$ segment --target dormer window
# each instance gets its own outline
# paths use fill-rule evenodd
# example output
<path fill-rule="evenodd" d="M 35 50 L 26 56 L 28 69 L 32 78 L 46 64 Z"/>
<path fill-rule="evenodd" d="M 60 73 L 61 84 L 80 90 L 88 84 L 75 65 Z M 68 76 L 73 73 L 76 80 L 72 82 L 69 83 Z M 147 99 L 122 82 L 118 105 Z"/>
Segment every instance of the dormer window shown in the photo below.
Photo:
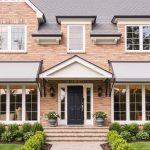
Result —
<path fill-rule="evenodd" d="M 149 51 L 150 49 L 150 26 L 140 25 L 138 26 L 126 26 L 126 50 L 129 51 L 140 51 L 138 52 Z"/>
<path fill-rule="evenodd" d="M 68 25 L 68 46 L 67 44 L 68 50 L 66 51 L 71 52 L 85 52 L 85 26 L 83 25 Z"/>
<path fill-rule="evenodd" d="M 26 51 L 26 29 L 24 25 L 0 25 L 0 52 L 19 52 Z"/>

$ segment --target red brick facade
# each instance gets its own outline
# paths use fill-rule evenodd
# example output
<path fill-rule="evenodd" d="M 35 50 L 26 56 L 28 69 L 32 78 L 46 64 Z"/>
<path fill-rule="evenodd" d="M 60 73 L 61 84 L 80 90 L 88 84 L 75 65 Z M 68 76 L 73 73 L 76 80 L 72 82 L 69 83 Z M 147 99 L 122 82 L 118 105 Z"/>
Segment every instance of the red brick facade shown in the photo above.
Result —
<path fill-rule="evenodd" d="M 36 17 L 36 13 L 25 3 L 0 3 L 0 24 L 25 24 L 27 27 L 27 53 L 0 53 L 1 60 L 43 60 L 43 71 L 75 55 L 75 53 L 71 53 L 67 53 L 67 25 L 61 25 L 61 30 L 63 33 L 62 42 L 61 40 L 60 45 L 39 45 L 34 41 L 32 37 L 32 33 L 37 30 L 38 24 Z M 76 53 L 76 54 L 85 59 L 109 71 L 108 60 L 149 60 L 150 56 L 150 53 L 125 53 L 124 36 L 125 36 L 124 32 L 125 30 L 124 25 L 118 25 L 118 29 L 122 36 L 120 41 L 115 45 L 94 45 L 91 40 L 90 35 L 91 29 L 91 25 L 85 25 L 86 39 L 85 48 L 87 52 L 80 54 Z M 47 88 L 47 97 L 41 97 L 41 102 L 40 106 L 41 110 L 41 120 L 43 124 L 47 124 L 47 120 L 45 118 L 45 114 L 50 111 L 57 111 L 57 104 L 58 100 L 57 93 L 58 82 L 53 81 L 48 83 L 54 85 L 56 92 L 55 97 L 49 97 L 49 85 Z M 106 97 L 104 92 L 102 97 L 98 97 L 97 92 L 98 85 L 105 84 L 100 81 L 96 82 L 97 81 L 90 81 L 94 83 L 94 112 L 99 111 L 105 111 L 108 115 L 108 122 L 110 122 L 111 114 L 111 97 Z M 105 89 L 104 85 L 103 86 Z"/>

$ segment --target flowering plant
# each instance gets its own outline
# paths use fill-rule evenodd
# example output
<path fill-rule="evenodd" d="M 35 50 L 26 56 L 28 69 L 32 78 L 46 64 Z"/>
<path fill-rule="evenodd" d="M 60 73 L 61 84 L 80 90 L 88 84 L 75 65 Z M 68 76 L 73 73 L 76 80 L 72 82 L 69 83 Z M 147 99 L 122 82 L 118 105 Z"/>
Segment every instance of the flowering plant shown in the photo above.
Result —
<path fill-rule="evenodd" d="M 97 112 L 92 116 L 96 118 L 100 118 L 104 119 L 108 116 L 107 115 L 105 112 Z"/>
<path fill-rule="evenodd" d="M 56 119 L 60 116 L 55 112 L 50 112 L 47 114 L 45 115 L 49 118 L 47 119 Z"/>

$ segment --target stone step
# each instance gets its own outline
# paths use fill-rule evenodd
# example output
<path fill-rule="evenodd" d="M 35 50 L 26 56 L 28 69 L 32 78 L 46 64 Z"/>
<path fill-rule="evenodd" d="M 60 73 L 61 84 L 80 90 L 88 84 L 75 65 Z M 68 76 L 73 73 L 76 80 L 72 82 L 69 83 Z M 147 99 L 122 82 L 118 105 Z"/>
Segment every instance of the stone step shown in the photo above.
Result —
<path fill-rule="evenodd" d="M 47 137 L 106 137 L 107 135 L 108 134 L 102 133 L 46 133 Z"/>
<path fill-rule="evenodd" d="M 46 126 L 48 127 L 44 127 L 44 129 L 54 129 L 55 130 L 62 129 L 66 130 L 64 129 L 90 129 L 94 130 L 98 129 L 102 130 L 100 129 L 107 129 L 108 131 L 109 127 L 82 127 L 78 126 L 80 127 L 74 126 L 76 127 L 72 126 L 74 127 L 67 126 L 61 127 L 52 127 Z"/>
<path fill-rule="evenodd" d="M 107 138 L 105 137 L 91 137 L 93 138 L 89 137 L 48 137 L 47 140 L 47 142 L 60 141 L 60 142 L 67 141 L 69 142 L 70 140 L 70 142 L 75 141 L 73 142 L 77 141 L 81 141 L 86 142 L 84 141 L 94 142 L 92 141 L 106 142 L 107 140 Z"/>

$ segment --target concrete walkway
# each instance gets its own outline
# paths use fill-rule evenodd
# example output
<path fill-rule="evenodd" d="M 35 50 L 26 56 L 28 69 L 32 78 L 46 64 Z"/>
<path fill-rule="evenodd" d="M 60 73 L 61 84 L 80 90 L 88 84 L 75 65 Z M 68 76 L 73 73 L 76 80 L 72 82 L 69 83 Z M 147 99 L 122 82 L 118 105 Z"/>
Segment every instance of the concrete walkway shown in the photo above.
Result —
<path fill-rule="evenodd" d="M 51 144 L 53 145 L 51 150 L 102 150 L 100 146 L 100 142 L 52 142 Z"/>

